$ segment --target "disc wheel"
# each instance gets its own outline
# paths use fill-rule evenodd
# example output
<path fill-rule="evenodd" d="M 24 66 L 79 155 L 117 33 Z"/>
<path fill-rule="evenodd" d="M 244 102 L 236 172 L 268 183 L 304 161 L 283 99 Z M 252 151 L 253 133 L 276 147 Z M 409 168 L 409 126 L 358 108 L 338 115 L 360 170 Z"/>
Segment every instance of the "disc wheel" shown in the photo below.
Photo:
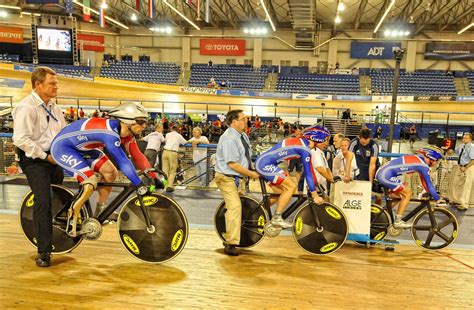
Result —
<path fill-rule="evenodd" d="M 437 250 L 446 247 L 456 240 L 459 226 L 456 218 L 453 213 L 448 210 L 437 207 L 430 212 L 428 208 L 424 209 L 415 215 L 411 231 L 412 237 L 417 245 L 430 250 Z"/>
<path fill-rule="evenodd" d="M 264 228 L 265 224 L 268 220 L 268 215 L 264 207 L 251 197 L 245 196 L 241 196 L 242 214 L 241 222 L 242 220 L 240 242 L 238 246 L 242 248 L 246 248 L 254 246 L 262 240 L 264 236 Z M 227 210 L 223 200 L 217 207 L 214 217 L 214 223 L 216 231 L 220 239 L 225 242 L 226 240 L 224 236 L 226 229 L 225 214 Z"/>
<path fill-rule="evenodd" d="M 298 210 L 295 216 L 292 230 L 296 243 L 306 251 L 312 254 L 323 255 L 332 253 L 338 250 L 344 243 L 348 234 L 348 224 L 345 216 L 341 209 L 334 205 L 329 203 L 324 203 L 320 205 L 307 203 Z M 320 223 L 319 228 L 316 222 L 317 217 Z"/>
<path fill-rule="evenodd" d="M 74 196 L 74 193 L 68 189 L 62 186 L 52 184 L 52 211 L 53 221 L 52 244 L 52 253 L 59 254 L 70 252 L 82 242 L 83 238 L 82 236 L 72 238 L 65 232 L 67 220 L 67 208 L 64 209 L 65 206 L 69 206 Z M 20 206 L 19 215 L 20 226 L 27 240 L 35 247 L 37 247 L 37 238 L 34 230 L 33 213 L 35 205 L 35 198 L 33 192 L 29 191 L 23 198 Z M 87 218 L 90 212 L 90 208 L 89 201 L 87 201 L 80 211 L 80 216 L 78 219 L 77 230 L 80 230 L 83 219 Z"/>
<path fill-rule="evenodd" d="M 134 257 L 142 261 L 152 263 L 162 263 L 170 260 L 179 255 L 184 248 L 188 238 L 189 229 L 186 215 L 179 205 L 172 199 L 164 195 L 158 193 L 154 193 L 143 197 L 144 204 L 148 211 L 152 226 L 151 230 L 147 228 L 146 221 L 141 208 L 139 198 L 135 196 L 126 201 L 119 214 L 117 226 L 119 237 L 125 249 Z"/>
<path fill-rule="evenodd" d="M 388 229 L 392 221 L 391 222 L 390 216 L 387 210 L 376 204 L 372 204 L 371 207 L 370 231 L 370 239 L 380 241 L 386 237 L 388 233 Z M 372 245 L 377 243 L 373 242 L 367 242 L 355 241 L 358 243 L 364 245 L 368 243 Z"/>

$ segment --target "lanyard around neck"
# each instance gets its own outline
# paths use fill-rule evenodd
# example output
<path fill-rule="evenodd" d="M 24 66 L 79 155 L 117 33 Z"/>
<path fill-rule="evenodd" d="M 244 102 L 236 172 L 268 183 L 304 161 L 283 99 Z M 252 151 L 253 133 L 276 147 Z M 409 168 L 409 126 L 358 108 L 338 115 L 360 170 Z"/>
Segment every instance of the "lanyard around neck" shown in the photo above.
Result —
<path fill-rule="evenodd" d="M 46 112 L 49 116 L 57 122 L 58 122 L 58 119 L 52 114 L 50 110 L 49 111 L 43 102 L 41 105 L 41 106 Z"/>

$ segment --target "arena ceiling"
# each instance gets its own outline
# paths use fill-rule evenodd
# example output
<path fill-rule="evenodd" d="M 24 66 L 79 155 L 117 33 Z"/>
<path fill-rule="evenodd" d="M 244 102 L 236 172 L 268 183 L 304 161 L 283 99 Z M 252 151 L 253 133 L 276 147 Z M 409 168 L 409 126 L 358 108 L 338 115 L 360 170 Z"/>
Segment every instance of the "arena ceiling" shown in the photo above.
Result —
<path fill-rule="evenodd" d="M 205 0 L 200 0 L 200 17 L 198 18 L 195 7 L 186 3 L 194 3 L 198 1 L 174 0 L 165 0 L 170 4 L 201 28 L 218 28 L 229 27 L 239 29 L 250 24 L 256 25 L 266 23 L 267 19 L 262 3 L 264 3 L 277 30 L 314 31 L 321 29 L 349 30 L 374 29 L 392 0 L 230 0 L 210 0 L 210 23 L 205 23 Z M 384 21 L 384 25 L 396 24 L 409 26 L 413 34 L 417 34 L 425 30 L 438 31 L 457 31 L 473 22 L 474 9 L 473 0 L 396 0 Z M 147 28 L 158 26 L 162 23 L 167 22 L 186 31 L 192 26 L 163 2 L 164 0 L 155 0 L 155 18 L 151 19 L 147 17 L 147 0 L 141 0 L 140 10 L 135 10 L 135 0 L 106 0 L 108 7 L 106 14 L 128 26 L 142 26 Z M 65 14 L 64 0 L 60 0 L 60 5 L 26 5 L 24 0 L 0 0 L 0 4 L 18 6 L 25 11 L 49 14 Z M 335 25 L 335 19 L 339 3 L 344 3 L 345 9 L 339 13 L 342 23 Z M 74 16 L 82 18 L 82 8 L 74 3 Z M 103 0 L 91 0 L 91 7 L 97 11 Z M 106 23 L 110 31 L 119 32 L 121 28 L 111 23 Z M 130 17 L 134 12 L 137 16 L 137 21 L 132 21 Z M 97 20 L 97 16 L 92 14 L 93 20 Z"/>

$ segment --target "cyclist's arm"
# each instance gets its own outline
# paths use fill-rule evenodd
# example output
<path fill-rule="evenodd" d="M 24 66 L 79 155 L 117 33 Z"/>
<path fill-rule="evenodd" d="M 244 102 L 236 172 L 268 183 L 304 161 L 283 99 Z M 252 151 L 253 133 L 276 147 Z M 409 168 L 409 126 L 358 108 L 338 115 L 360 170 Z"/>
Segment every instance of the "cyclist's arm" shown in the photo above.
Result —
<path fill-rule="evenodd" d="M 118 165 L 118 169 L 124 173 L 134 186 L 139 186 L 142 182 L 137 174 L 133 165 L 121 147 L 116 147 L 116 143 L 120 144 L 120 138 L 113 141 L 109 141 L 105 143 L 105 147 L 108 152 L 113 158 Z"/>
<path fill-rule="evenodd" d="M 427 167 L 421 167 L 419 171 L 417 172 L 419 173 L 422 184 L 426 191 L 428 191 L 435 201 L 438 201 L 440 198 L 433 184 L 429 175 L 429 168 Z"/>
<path fill-rule="evenodd" d="M 332 174 L 326 167 L 322 166 L 317 166 L 316 169 L 321 175 L 323 177 L 328 181 L 332 183 L 334 182 Z"/>
<path fill-rule="evenodd" d="M 152 167 L 145 155 L 141 152 L 135 139 L 133 138 L 127 143 L 126 148 L 127 150 L 138 167 L 139 170 L 144 171 L 144 170 L 152 168 Z M 156 179 L 156 175 L 153 173 L 149 173 L 150 176 Z"/>
<path fill-rule="evenodd" d="M 301 158 L 303 165 L 303 172 L 310 192 L 312 193 L 316 191 L 316 189 L 317 179 L 312 166 L 311 163 L 311 155 L 308 151 L 308 153 L 306 156 L 302 157 Z"/>

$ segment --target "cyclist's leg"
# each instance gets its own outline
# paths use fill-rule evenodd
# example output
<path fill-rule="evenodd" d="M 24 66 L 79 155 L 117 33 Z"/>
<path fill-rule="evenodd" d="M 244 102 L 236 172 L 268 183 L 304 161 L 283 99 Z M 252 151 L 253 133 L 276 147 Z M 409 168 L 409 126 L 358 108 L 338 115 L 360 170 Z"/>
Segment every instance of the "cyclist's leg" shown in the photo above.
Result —
<path fill-rule="evenodd" d="M 297 186 L 296 185 L 291 178 L 284 178 L 279 185 L 275 186 L 281 193 L 279 198 L 277 204 L 276 212 L 279 213 L 283 212 L 283 211 L 286 207 L 291 199 L 295 191 Z"/>

